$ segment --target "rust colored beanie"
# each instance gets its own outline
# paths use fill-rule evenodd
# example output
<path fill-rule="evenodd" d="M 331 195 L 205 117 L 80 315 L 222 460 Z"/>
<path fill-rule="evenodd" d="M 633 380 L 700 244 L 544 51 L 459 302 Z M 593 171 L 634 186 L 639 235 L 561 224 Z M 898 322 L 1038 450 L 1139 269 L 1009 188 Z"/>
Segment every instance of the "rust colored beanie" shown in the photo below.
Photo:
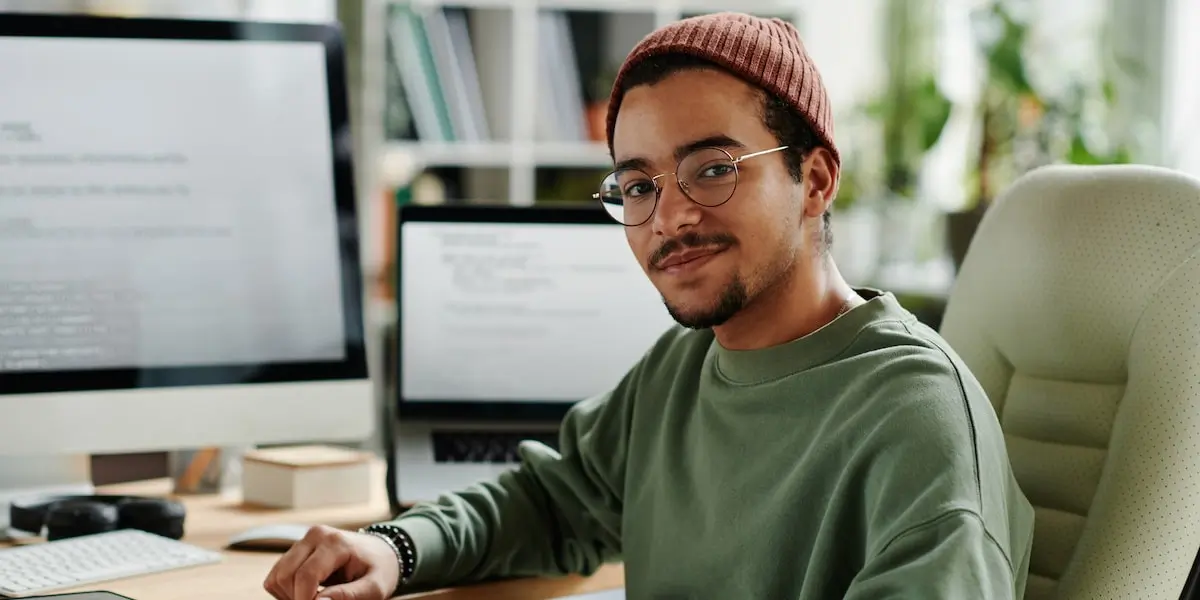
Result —
<path fill-rule="evenodd" d="M 807 53 L 796 29 L 791 23 L 777 18 L 763 18 L 741 13 L 722 12 L 683 19 L 664 26 L 645 37 L 630 53 L 621 67 L 614 82 L 607 113 L 607 139 L 611 151 L 616 120 L 623 94 L 624 77 L 631 68 L 649 57 L 666 54 L 687 54 L 710 61 L 752 84 L 776 95 L 805 117 L 821 142 L 832 154 L 836 163 L 841 161 L 834 141 L 832 112 L 826 89 L 815 64 Z"/>

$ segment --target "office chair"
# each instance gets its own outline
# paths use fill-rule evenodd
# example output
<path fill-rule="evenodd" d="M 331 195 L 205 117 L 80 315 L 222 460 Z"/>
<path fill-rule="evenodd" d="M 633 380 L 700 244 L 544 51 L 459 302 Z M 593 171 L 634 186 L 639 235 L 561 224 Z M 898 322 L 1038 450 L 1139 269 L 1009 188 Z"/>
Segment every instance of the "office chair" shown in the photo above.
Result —
<path fill-rule="evenodd" d="M 1143 166 L 1049 166 L 1021 177 L 986 213 L 972 241 L 948 302 L 940 331 L 988 392 L 1004 430 L 1015 476 L 1035 509 L 1035 531 L 1025 600 L 1179 599 L 1187 586 L 1200 543 L 1200 180 L 1166 169 Z"/>

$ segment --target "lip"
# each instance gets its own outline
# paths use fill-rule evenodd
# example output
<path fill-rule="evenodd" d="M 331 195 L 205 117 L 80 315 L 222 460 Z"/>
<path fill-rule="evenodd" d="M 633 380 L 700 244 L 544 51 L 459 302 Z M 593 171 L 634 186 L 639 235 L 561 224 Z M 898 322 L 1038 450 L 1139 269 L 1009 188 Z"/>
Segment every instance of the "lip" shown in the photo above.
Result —
<path fill-rule="evenodd" d="M 659 270 L 672 275 L 695 271 L 709 262 L 726 249 L 723 248 L 703 249 L 688 250 L 670 255 L 657 266 Z"/>

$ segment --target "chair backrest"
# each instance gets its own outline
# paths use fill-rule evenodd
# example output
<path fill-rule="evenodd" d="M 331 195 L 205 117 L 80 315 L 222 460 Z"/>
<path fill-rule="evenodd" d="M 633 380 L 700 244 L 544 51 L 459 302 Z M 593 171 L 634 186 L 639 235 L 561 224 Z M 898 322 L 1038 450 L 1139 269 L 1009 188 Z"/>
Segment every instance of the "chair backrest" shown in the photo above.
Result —
<path fill-rule="evenodd" d="M 1021 177 L 986 213 L 969 248 L 948 303 L 940 331 L 988 392 L 1003 427 L 1015 476 L 1037 512 L 1026 599 L 1178 599 L 1200 544 L 1200 180 L 1161 168 L 1128 166 L 1046 166 Z"/>

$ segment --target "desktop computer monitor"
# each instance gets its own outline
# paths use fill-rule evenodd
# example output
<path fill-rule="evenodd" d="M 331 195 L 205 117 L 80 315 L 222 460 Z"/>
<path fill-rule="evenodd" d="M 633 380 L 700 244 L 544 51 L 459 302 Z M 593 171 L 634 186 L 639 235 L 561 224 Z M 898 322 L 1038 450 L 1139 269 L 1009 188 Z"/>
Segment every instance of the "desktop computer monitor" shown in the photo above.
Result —
<path fill-rule="evenodd" d="M 0 342 L 0 456 L 84 454 L 318 440 L 361 440 L 372 434 L 374 396 L 366 367 L 362 297 L 342 42 L 336 26 L 15 14 L 0 16 Z"/>
<path fill-rule="evenodd" d="M 554 445 L 556 426 L 572 404 L 612 388 L 674 322 L 628 245 L 623 228 L 598 207 L 403 206 L 398 221 L 397 345 L 395 453 L 391 464 L 397 503 L 415 502 L 499 473 L 514 461 L 515 444 L 524 439 L 540 439 Z"/>

